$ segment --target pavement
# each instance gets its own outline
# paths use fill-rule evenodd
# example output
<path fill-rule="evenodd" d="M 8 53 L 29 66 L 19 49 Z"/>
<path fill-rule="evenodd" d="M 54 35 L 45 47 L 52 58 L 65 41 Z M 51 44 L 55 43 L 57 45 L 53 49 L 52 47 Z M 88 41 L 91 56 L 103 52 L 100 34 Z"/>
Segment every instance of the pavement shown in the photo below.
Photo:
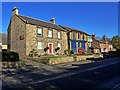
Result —
<path fill-rule="evenodd" d="M 33 82 L 33 80 L 37 82 L 38 80 L 42 80 L 43 79 L 48 78 L 54 75 L 57 75 L 64 72 L 66 72 L 70 71 L 66 69 L 70 68 L 74 68 L 79 66 L 72 66 L 72 64 L 86 64 L 91 62 L 89 60 L 85 61 L 74 62 L 61 64 L 55 65 L 47 65 L 40 63 L 39 63 L 35 61 L 28 60 L 24 60 L 25 65 L 23 66 L 25 67 L 13 69 L 2 69 L 2 73 L 1 78 L 2 76 L 2 80 L 3 84 L 2 82 L 3 87 L 8 87 L 14 85 L 19 85 L 25 83 Z"/>
<path fill-rule="evenodd" d="M 25 86 L 31 86 L 31 84 L 35 87 L 39 86 L 40 87 L 45 87 L 46 85 L 51 87 L 52 88 L 56 88 L 53 86 L 57 86 L 55 85 L 50 85 L 47 83 L 45 83 L 53 80 L 55 82 L 57 79 L 59 82 L 59 79 L 65 77 L 69 77 L 69 75 L 72 80 L 71 75 L 72 76 L 73 74 L 73 76 L 79 73 L 83 73 L 86 72 L 89 74 L 86 74 L 87 78 L 89 76 L 90 72 L 89 73 L 87 71 L 95 70 L 96 69 L 106 67 L 110 65 L 108 64 L 115 64 L 119 62 L 118 59 L 120 58 L 112 58 L 108 60 L 106 58 L 103 62 L 103 59 L 100 63 L 100 61 L 94 62 L 92 64 L 92 62 L 88 60 L 86 61 L 74 62 L 61 64 L 55 65 L 46 65 L 33 61 L 28 60 L 24 60 L 26 64 L 25 66 L 20 69 L 3 70 L 2 79 L 2 84 L 4 88 L 13 87 L 18 87 L 22 85 L 22 87 Z M 95 73 L 99 75 L 99 72 L 97 72 Z M 65 82 L 64 79 L 63 82 Z M 72 83 L 74 81 L 70 82 Z M 108 68 L 107 70 L 109 71 Z M 57 83 L 60 84 L 62 83 Z M 116 63 L 115 61 L 116 59 Z M 83 75 L 85 74 L 81 74 Z M 74 78 L 73 80 L 75 80 Z M 35 83 L 37 84 L 34 84 Z M 43 84 L 40 84 L 41 83 Z"/>

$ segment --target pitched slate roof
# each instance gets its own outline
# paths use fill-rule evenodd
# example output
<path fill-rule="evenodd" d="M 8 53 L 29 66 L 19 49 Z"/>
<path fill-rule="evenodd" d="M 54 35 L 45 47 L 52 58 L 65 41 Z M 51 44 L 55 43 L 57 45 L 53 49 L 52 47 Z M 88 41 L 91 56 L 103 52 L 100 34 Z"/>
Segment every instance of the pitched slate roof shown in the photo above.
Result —
<path fill-rule="evenodd" d="M 16 15 L 25 22 L 29 24 L 31 24 L 35 25 L 40 26 L 51 28 L 59 30 L 63 30 L 63 29 L 56 25 L 48 22 L 42 21 L 44 20 L 39 20 L 31 17 L 20 15 Z"/>
<path fill-rule="evenodd" d="M 0 43 L 4 44 L 2 45 L 7 45 L 7 34 L 1 34 L 0 32 Z"/>
<path fill-rule="evenodd" d="M 61 27 L 66 30 L 71 31 L 75 31 L 83 33 L 90 36 L 90 35 L 80 30 L 79 30 L 72 28 L 66 26 L 58 25 Z"/>

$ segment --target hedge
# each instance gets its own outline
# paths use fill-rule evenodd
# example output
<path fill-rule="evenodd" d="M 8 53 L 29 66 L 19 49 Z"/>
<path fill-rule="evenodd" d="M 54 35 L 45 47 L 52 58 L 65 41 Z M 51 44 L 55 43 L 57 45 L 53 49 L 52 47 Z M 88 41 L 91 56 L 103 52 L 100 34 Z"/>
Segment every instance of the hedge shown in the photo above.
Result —
<path fill-rule="evenodd" d="M 19 54 L 15 52 L 7 51 L 2 51 L 2 61 L 11 61 L 16 62 L 14 61 L 19 61 Z M 0 53 L 1 53 L 1 52 L 0 51 Z"/>

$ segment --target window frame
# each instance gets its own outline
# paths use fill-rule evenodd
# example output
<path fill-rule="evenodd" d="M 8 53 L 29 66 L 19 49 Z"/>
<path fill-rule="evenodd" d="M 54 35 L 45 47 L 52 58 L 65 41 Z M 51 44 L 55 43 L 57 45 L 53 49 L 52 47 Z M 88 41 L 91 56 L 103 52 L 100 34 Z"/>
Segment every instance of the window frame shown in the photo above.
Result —
<path fill-rule="evenodd" d="M 42 37 L 43 35 L 43 28 L 41 27 L 37 27 L 37 35 L 38 37 Z M 38 30 L 39 29 L 41 29 L 41 35 L 39 35 Z"/>
<path fill-rule="evenodd" d="M 38 46 L 37 48 L 40 49 L 42 49 L 42 42 L 38 42 Z M 39 44 L 39 43 L 41 43 L 41 47 Z M 38 47 L 40 46 L 40 48 Z"/>
<path fill-rule="evenodd" d="M 57 47 L 59 47 L 61 51 L 61 43 L 58 42 L 57 45 Z M 60 48 L 59 46 L 60 44 Z"/>
<path fill-rule="evenodd" d="M 48 37 L 50 38 L 54 38 L 53 37 L 53 33 L 53 29 L 49 28 L 48 31 Z M 51 35 L 52 35 L 51 37 L 50 36 L 49 31 L 52 31 Z"/>
<path fill-rule="evenodd" d="M 60 39 L 61 39 L 61 31 L 58 30 L 57 33 L 57 38 Z"/>

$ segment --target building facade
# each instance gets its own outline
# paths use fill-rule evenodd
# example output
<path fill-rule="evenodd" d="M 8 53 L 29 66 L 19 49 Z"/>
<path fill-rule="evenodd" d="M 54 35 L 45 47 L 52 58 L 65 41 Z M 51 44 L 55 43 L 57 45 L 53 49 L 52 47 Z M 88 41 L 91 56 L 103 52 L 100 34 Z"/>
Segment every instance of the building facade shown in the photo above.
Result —
<path fill-rule="evenodd" d="M 7 50 L 7 34 L 1 34 L 0 32 L 0 46 L 1 50 Z"/>
<path fill-rule="evenodd" d="M 44 54 L 51 55 L 56 55 L 54 54 L 61 55 L 65 53 L 63 52 L 67 49 L 72 50 L 76 53 L 78 53 L 78 49 L 81 49 L 81 47 L 84 51 L 85 52 L 90 49 L 88 48 L 92 46 L 91 45 L 88 41 L 88 40 L 90 37 L 90 35 L 82 31 L 68 27 L 60 25 L 56 25 L 55 22 L 55 18 L 53 18 L 49 21 L 51 22 L 44 22 L 46 21 L 36 19 L 31 17 L 20 15 L 18 11 L 19 11 L 18 8 L 15 7 L 12 11 L 12 16 L 10 20 L 10 22 L 8 28 L 8 35 L 7 40 L 8 38 L 7 46 L 8 44 L 8 49 L 9 51 L 13 51 L 19 53 L 19 54 L 21 58 L 25 58 L 25 57 L 30 55 L 30 52 L 34 49 L 37 53 L 39 55 L 46 55 Z"/>
<path fill-rule="evenodd" d="M 78 49 L 83 49 L 85 53 L 89 48 L 89 47 L 88 43 L 89 45 L 88 40 L 90 37 L 90 35 L 82 31 L 71 28 L 64 26 L 58 25 L 61 27 L 66 30 L 67 30 L 68 35 L 67 33 L 67 35 L 69 39 L 68 40 L 69 49 L 74 51 L 74 52 L 78 53 Z"/>
<path fill-rule="evenodd" d="M 100 41 L 100 46 L 101 52 L 108 52 L 113 50 L 113 47 L 109 40 L 106 38 L 105 41 Z"/>
<path fill-rule="evenodd" d="M 92 35 L 92 45 L 91 43 L 92 47 L 93 53 L 97 53 L 108 52 L 113 50 L 113 47 L 109 40 L 107 38 L 103 41 L 99 40 L 96 39 L 95 35 Z"/>
<path fill-rule="evenodd" d="M 63 54 L 64 50 L 68 49 L 67 38 L 66 31 L 65 31 L 59 27 L 60 26 L 55 25 L 55 20 L 54 18 L 49 21 L 51 22 L 47 22 L 40 20 L 25 16 L 21 15 L 18 14 L 18 8 L 15 7 L 12 11 L 12 15 L 8 28 L 8 50 L 18 52 L 20 56 L 20 57 L 24 57 L 28 56 L 33 49 L 35 49 L 38 54 L 43 55 L 47 53 L 48 54 L 53 55 L 57 53 L 58 54 Z"/>

